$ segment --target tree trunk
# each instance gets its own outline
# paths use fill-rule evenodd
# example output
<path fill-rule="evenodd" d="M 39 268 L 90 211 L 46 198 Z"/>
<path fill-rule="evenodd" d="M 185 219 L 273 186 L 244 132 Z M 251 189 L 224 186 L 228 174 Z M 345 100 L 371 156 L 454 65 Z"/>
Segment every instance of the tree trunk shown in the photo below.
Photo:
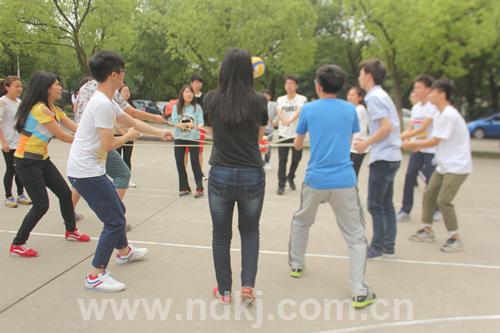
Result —
<path fill-rule="evenodd" d="M 490 67 L 488 71 L 488 78 L 490 91 L 491 99 L 491 103 L 492 111 L 497 112 L 499 112 L 499 86 L 496 81 L 494 76 L 493 69 Z"/>

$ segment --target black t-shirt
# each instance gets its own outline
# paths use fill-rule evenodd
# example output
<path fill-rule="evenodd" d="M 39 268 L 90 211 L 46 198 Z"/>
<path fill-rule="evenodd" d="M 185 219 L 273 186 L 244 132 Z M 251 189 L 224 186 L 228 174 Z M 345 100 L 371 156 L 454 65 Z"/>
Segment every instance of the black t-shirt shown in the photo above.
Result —
<path fill-rule="evenodd" d="M 207 125 L 213 128 L 213 145 L 209 164 L 213 166 L 223 166 L 237 168 L 247 168 L 262 167 L 264 164 L 259 149 L 259 126 L 250 126 L 243 128 L 229 128 L 219 121 L 214 121 L 214 117 L 209 114 L 212 110 L 207 110 L 208 116 L 208 120 Z M 248 107 L 252 108 L 251 112 L 256 112 L 261 126 L 266 126 L 268 122 L 267 101 L 264 95 L 258 93 L 258 99 L 253 107 L 249 105 Z M 205 96 L 204 103 L 205 106 L 209 105 L 214 92 L 210 92 Z"/>

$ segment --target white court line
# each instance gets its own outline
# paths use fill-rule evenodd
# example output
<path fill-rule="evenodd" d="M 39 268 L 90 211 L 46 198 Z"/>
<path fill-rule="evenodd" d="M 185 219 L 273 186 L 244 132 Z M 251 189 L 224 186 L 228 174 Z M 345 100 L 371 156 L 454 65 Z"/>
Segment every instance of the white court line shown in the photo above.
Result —
<path fill-rule="evenodd" d="M 475 264 L 452 262 L 429 261 L 417 260 L 395 259 L 381 259 L 377 262 L 399 263 L 408 264 L 416 264 L 436 266 L 442 266 L 485 269 L 496 270 L 500 270 L 500 266 L 494 265 Z M 212 246 L 197 245 L 187 244 L 171 243 L 136 240 L 129 240 L 130 243 L 148 245 L 153 245 L 170 247 L 185 248 L 212 250 Z M 346 256 L 333 255 L 325 254 L 318 254 L 310 253 L 305 255 L 308 257 L 346 260 L 350 259 Z M 281 251 L 262 250 L 258 251 L 263 254 L 280 255 L 288 256 L 288 252 Z M 31 235 L 53 237 L 57 237 L 61 238 L 65 236 L 60 234 L 38 233 L 32 232 Z M 0 228 L 0 233 L 17 234 L 17 231 L 1 230 Z M 241 252 L 241 249 L 237 248 L 231 248 L 231 251 L 237 252 Z M 92 240 L 98 240 L 98 237 L 91 237 Z"/>
<path fill-rule="evenodd" d="M 382 328 L 397 327 L 412 326 L 428 324 L 436 323 L 449 322 L 473 321 L 486 320 L 500 320 L 500 315 L 497 314 L 493 315 L 468 316 L 448 317 L 427 319 L 408 321 L 401 321 L 386 323 L 376 324 L 361 326 L 346 328 L 337 329 L 317 332 L 318 333 L 343 333 L 356 332 L 379 329 Z"/>

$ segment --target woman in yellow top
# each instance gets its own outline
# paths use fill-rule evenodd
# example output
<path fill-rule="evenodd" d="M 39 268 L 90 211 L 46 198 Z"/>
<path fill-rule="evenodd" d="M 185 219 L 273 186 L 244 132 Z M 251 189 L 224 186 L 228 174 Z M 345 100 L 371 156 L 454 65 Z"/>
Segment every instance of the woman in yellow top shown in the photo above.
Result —
<path fill-rule="evenodd" d="M 77 128 L 76 124 L 64 114 L 62 110 L 54 105 L 56 101 L 61 99 L 62 89 L 59 78 L 55 74 L 47 72 L 37 72 L 32 77 L 25 97 L 21 103 L 17 112 L 15 129 L 21 134 L 15 154 L 15 169 L 33 202 L 33 206 L 25 217 L 19 230 L 10 248 L 11 255 L 26 257 L 36 257 L 39 253 L 25 245 L 30 233 L 47 211 L 49 207 L 48 188 L 58 197 L 61 211 L 66 229 L 65 239 L 86 242 L 90 240 L 89 236 L 78 231 L 76 227 L 75 216 L 71 198 L 71 191 L 64 179 L 50 159 L 48 153 L 48 144 L 54 136 L 64 142 L 72 143 L 73 135 L 67 133 L 62 129 L 62 125 L 75 133 Z"/>

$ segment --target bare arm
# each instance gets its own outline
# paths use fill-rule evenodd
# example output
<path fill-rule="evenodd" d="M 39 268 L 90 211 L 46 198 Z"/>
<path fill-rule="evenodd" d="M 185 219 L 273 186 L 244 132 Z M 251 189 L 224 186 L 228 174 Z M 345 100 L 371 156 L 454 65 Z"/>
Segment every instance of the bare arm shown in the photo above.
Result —
<path fill-rule="evenodd" d="M 130 106 L 123 110 L 132 117 L 141 120 L 147 120 L 158 123 L 167 123 L 167 121 L 160 115 L 154 115 L 141 110 L 136 109 L 131 106 Z"/>
<path fill-rule="evenodd" d="M 281 122 L 285 123 L 287 120 L 284 115 L 284 112 L 282 107 L 278 107 L 277 109 L 277 113 L 278 117 Z"/>
<path fill-rule="evenodd" d="M 0 142 L 2 146 L 2 150 L 5 152 L 9 152 L 10 150 L 9 144 L 5 138 L 5 137 L 2 130 L 0 128 Z"/>
<path fill-rule="evenodd" d="M 392 129 L 392 125 L 389 118 L 385 117 L 379 120 L 380 126 L 378 130 L 371 136 L 365 140 L 359 139 L 354 143 L 354 149 L 359 153 L 364 153 L 369 146 L 380 141 L 384 139 L 391 133 Z"/>
<path fill-rule="evenodd" d="M 64 131 L 60 124 L 55 120 L 50 121 L 50 122 L 43 124 L 56 138 L 64 142 L 71 143 L 73 142 L 74 136 Z"/>
<path fill-rule="evenodd" d="M 138 138 L 140 133 L 132 127 L 128 130 L 126 134 L 122 136 L 116 137 L 114 135 L 113 129 L 101 128 L 98 129 L 101 141 L 101 148 L 105 151 L 110 151 L 122 146 L 128 141 L 133 141 Z"/>
<path fill-rule="evenodd" d="M 371 145 L 378 142 L 383 140 L 384 139 L 391 133 L 392 129 L 392 125 L 389 118 L 383 117 L 385 118 L 380 119 L 380 126 L 379 128 L 373 135 L 366 139 L 366 144 Z"/>
<path fill-rule="evenodd" d="M 409 129 L 408 129 L 401 134 L 401 139 L 403 140 L 408 139 L 426 131 L 432 123 L 433 119 L 431 118 L 426 118 L 423 122 L 421 127 L 415 129 L 412 122 Z"/>
<path fill-rule="evenodd" d="M 300 115 L 301 107 L 298 107 L 297 109 L 290 120 L 288 121 L 291 123 L 298 119 Z"/>
<path fill-rule="evenodd" d="M 297 134 L 294 141 L 294 148 L 297 150 L 302 150 L 304 146 L 304 143 L 305 135 L 303 135 Z"/>
<path fill-rule="evenodd" d="M 431 138 L 426 140 L 411 141 L 413 142 L 411 142 L 407 141 L 403 142 L 402 147 L 403 149 L 410 150 L 417 150 L 427 148 L 434 147 L 438 145 L 441 139 L 434 137 Z"/>
<path fill-rule="evenodd" d="M 130 128 L 134 128 L 138 130 L 138 131 L 142 133 L 151 135 L 166 139 L 172 135 L 171 131 L 167 131 L 156 128 L 149 125 L 140 120 L 134 119 L 128 114 L 124 114 L 117 118 L 117 122 L 125 127 Z"/>
<path fill-rule="evenodd" d="M 266 126 L 261 126 L 259 129 L 259 141 L 263 138 L 265 131 Z"/>
<path fill-rule="evenodd" d="M 61 123 L 64 124 L 62 125 L 74 133 L 76 132 L 77 128 L 78 127 L 76 123 L 72 121 L 69 117 L 65 117 L 61 119 Z"/>

